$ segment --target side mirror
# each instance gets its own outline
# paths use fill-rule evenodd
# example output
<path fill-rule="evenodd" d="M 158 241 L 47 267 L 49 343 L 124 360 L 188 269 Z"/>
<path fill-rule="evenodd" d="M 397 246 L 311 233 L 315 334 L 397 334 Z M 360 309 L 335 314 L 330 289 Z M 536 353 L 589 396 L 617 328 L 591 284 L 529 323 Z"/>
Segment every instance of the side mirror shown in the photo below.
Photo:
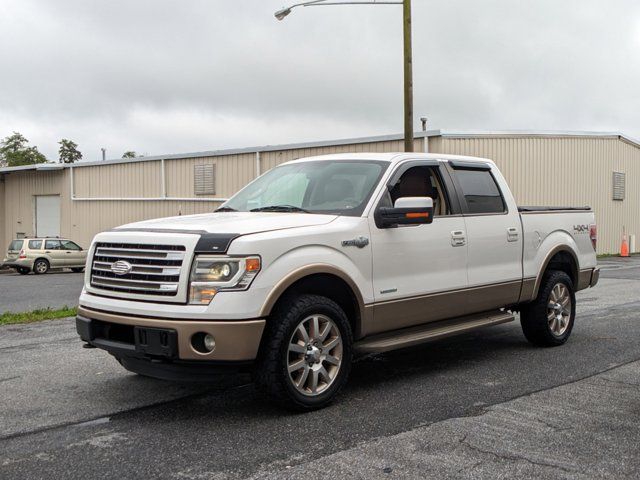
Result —
<path fill-rule="evenodd" d="M 402 197 L 397 199 L 393 208 L 381 207 L 378 211 L 377 225 L 381 228 L 387 228 L 396 227 L 399 225 L 407 225 L 430 224 L 433 220 L 433 199 L 430 197 Z"/>

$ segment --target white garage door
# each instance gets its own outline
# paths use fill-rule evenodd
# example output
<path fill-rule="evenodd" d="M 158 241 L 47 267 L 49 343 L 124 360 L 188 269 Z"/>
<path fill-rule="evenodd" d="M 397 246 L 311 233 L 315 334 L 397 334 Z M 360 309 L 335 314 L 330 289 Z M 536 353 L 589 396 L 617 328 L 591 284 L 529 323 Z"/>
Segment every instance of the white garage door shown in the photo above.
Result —
<path fill-rule="evenodd" d="M 36 196 L 35 208 L 36 212 L 36 236 L 40 237 L 51 236 L 51 237 L 60 236 L 60 197 L 57 195 L 47 195 L 45 196 Z"/>

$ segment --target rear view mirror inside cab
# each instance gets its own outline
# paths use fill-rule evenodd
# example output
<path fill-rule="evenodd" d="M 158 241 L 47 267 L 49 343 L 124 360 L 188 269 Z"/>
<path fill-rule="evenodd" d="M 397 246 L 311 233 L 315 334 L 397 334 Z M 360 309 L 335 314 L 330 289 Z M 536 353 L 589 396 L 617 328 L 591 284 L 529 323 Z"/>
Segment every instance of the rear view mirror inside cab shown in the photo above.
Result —
<path fill-rule="evenodd" d="M 379 208 L 376 222 L 380 228 L 392 228 L 401 225 L 415 225 L 432 223 L 434 214 L 433 199 L 430 197 L 401 197 L 396 200 L 393 207 L 383 207 Z"/>

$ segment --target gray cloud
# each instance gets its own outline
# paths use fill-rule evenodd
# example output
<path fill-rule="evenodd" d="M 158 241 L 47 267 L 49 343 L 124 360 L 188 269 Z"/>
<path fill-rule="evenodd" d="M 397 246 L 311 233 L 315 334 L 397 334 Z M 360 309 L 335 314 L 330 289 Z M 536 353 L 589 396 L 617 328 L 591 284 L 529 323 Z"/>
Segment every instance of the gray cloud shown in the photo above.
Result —
<path fill-rule="evenodd" d="M 300 8 L 280 23 L 272 17 L 284 0 L 138 0 L 99 2 L 80 0 L 4 0 L 0 20 L 0 136 L 19 130 L 51 158 L 56 158 L 56 141 L 65 136 L 78 142 L 87 159 L 97 159 L 101 145 L 114 157 L 129 149 L 152 154 L 398 132 L 402 129 L 402 72 L 401 15 L 399 6 Z M 620 130 L 640 138 L 640 111 L 635 87 L 640 81 L 640 4 L 631 0 L 572 0 L 566 1 L 462 0 L 456 1 L 414 0 L 414 76 L 416 117 L 427 115 L 433 128 L 466 129 L 559 129 Z"/>

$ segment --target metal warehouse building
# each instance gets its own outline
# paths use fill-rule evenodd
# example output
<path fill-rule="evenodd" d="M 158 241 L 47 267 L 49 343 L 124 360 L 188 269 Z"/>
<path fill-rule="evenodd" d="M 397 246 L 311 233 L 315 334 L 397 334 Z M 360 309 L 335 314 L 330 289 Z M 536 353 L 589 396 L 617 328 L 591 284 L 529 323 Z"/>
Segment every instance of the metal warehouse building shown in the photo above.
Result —
<path fill-rule="evenodd" d="M 29 235 L 69 237 L 86 247 L 96 233 L 122 224 L 144 219 L 209 212 L 258 175 L 286 161 L 312 155 L 348 152 L 391 152 L 403 150 L 402 135 L 386 136 L 297 144 L 79 163 L 74 165 L 48 164 L 20 167 L 0 168 L 0 252 L 4 252 L 11 239 Z M 624 226 L 627 233 L 640 234 L 640 143 L 618 133 L 582 132 L 459 132 L 437 130 L 415 133 L 415 150 L 419 152 L 472 155 L 493 159 L 502 170 L 520 205 L 590 206 L 595 209 L 599 232 L 598 254 L 618 252 Z"/>

